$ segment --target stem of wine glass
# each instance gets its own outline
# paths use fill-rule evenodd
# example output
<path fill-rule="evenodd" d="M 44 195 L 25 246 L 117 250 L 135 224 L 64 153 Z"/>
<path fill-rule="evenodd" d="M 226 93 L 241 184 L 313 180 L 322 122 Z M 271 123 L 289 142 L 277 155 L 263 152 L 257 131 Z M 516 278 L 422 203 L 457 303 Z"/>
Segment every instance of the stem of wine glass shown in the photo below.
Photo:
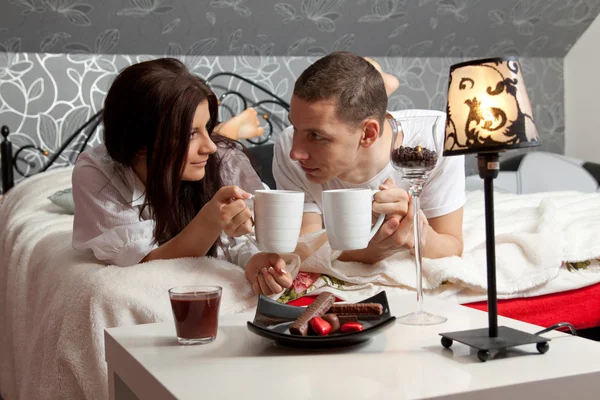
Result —
<path fill-rule="evenodd" d="M 412 195 L 412 199 L 414 203 L 414 239 L 415 237 L 414 246 L 414 250 L 416 270 L 416 281 L 417 303 L 417 308 L 416 312 L 419 314 L 423 312 L 423 299 L 422 276 L 422 243 L 421 239 L 422 235 L 421 229 L 420 200 L 420 196 L 422 189 L 422 184 L 412 184 L 408 192 Z"/>

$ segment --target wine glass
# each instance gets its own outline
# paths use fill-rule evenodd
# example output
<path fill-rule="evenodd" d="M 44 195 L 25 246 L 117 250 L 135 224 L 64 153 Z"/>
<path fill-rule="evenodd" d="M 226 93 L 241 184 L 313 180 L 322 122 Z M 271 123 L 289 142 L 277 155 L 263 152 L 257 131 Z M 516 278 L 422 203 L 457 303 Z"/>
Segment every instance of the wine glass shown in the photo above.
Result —
<path fill-rule="evenodd" d="M 397 319 L 401 323 L 411 325 L 431 325 L 443 323 L 448 319 L 444 317 L 431 314 L 423 310 L 422 263 L 421 222 L 420 194 L 432 171 L 438 163 L 441 156 L 443 137 L 438 138 L 436 132 L 441 119 L 439 115 L 423 115 L 419 116 L 409 116 L 396 118 L 391 121 L 399 133 L 392 141 L 390 159 L 392 164 L 395 169 L 402 172 L 402 179 L 410 184 L 409 192 L 414 203 L 414 255 L 416 270 L 417 310 Z"/>

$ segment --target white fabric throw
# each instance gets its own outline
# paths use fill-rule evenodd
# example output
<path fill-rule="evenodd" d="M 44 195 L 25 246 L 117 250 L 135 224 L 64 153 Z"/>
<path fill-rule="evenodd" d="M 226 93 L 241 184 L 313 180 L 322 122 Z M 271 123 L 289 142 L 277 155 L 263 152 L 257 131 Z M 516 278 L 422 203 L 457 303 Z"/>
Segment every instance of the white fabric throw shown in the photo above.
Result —
<path fill-rule="evenodd" d="M 600 257 L 600 195 L 571 192 L 557 192 L 522 195 L 495 193 L 496 270 L 498 295 L 504 298 L 516 297 L 520 294 L 545 285 L 559 275 L 563 261 L 584 261 Z M 441 259 L 423 259 L 423 285 L 425 289 L 443 289 L 439 286 L 446 281 L 468 289 L 473 293 L 485 293 L 487 289 L 485 220 L 483 191 L 469 192 L 464 212 L 464 252 L 462 257 L 449 257 Z M 373 266 L 354 262 L 331 261 L 331 248 L 326 244 L 304 262 L 300 270 L 307 272 L 323 273 L 357 285 L 372 284 L 409 288 L 415 288 L 416 280 L 413 256 L 406 251 Z M 587 273 L 590 284 L 600 281 L 600 272 L 593 266 Z M 317 239 L 320 233 L 302 238 L 308 243 Z M 361 294 L 356 292 L 352 297 L 341 295 L 349 300 Z M 545 293 L 553 292 L 551 284 Z M 564 285 L 559 285 L 561 289 L 565 290 Z"/>

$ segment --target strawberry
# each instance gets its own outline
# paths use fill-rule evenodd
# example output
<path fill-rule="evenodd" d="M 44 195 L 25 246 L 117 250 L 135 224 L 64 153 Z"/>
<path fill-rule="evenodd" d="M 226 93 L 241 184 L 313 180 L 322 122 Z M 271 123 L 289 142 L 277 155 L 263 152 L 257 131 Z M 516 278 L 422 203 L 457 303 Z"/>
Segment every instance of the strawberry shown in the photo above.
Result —
<path fill-rule="evenodd" d="M 326 321 L 320 317 L 314 317 L 314 318 L 310 320 L 310 325 L 312 330 L 319 336 L 328 336 L 331 331 L 331 325 Z"/>
<path fill-rule="evenodd" d="M 361 331 L 364 329 L 363 325 L 358 322 L 352 321 L 343 324 L 340 329 L 342 333 L 356 332 Z"/>

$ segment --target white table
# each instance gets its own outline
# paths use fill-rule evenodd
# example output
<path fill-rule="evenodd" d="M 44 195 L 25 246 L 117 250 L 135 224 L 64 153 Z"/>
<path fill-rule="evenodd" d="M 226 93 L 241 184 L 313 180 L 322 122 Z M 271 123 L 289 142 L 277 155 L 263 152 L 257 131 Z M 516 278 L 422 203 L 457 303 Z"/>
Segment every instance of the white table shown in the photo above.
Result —
<path fill-rule="evenodd" d="M 112 399 L 258 399 L 262 400 L 325 399 L 478 399 L 598 399 L 600 395 L 600 343 L 558 332 L 543 335 L 552 339 L 548 353 L 540 355 L 533 344 L 516 348 L 514 353 L 482 363 L 477 358 L 475 351 L 457 342 L 448 350 L 441 346 L 439 332 L 487 327 L 487 313 L 450 303 L 425 298 L 426 310 L 448 316 L 448 322 L 438 326 L 418 327 L 397 324 L 364 344 L 351 348 L 322 351 L 295 350 L 281 347 L 246 330 L 246 321 L 253 319 L 253 313 L 221 317 L 217 340 L 211 344 L 184 347 L 177 344 L 173 322 L 107 329 L 105 333 L 106 358 L 109 374 L 109 391 Z M 389 298 L 392 314 L 399 316 L 412 311 L 415 304 L 414 295 Z M 540 328 L 536 326 L 501 317 L 498 323 L 535 334 Z"/>

